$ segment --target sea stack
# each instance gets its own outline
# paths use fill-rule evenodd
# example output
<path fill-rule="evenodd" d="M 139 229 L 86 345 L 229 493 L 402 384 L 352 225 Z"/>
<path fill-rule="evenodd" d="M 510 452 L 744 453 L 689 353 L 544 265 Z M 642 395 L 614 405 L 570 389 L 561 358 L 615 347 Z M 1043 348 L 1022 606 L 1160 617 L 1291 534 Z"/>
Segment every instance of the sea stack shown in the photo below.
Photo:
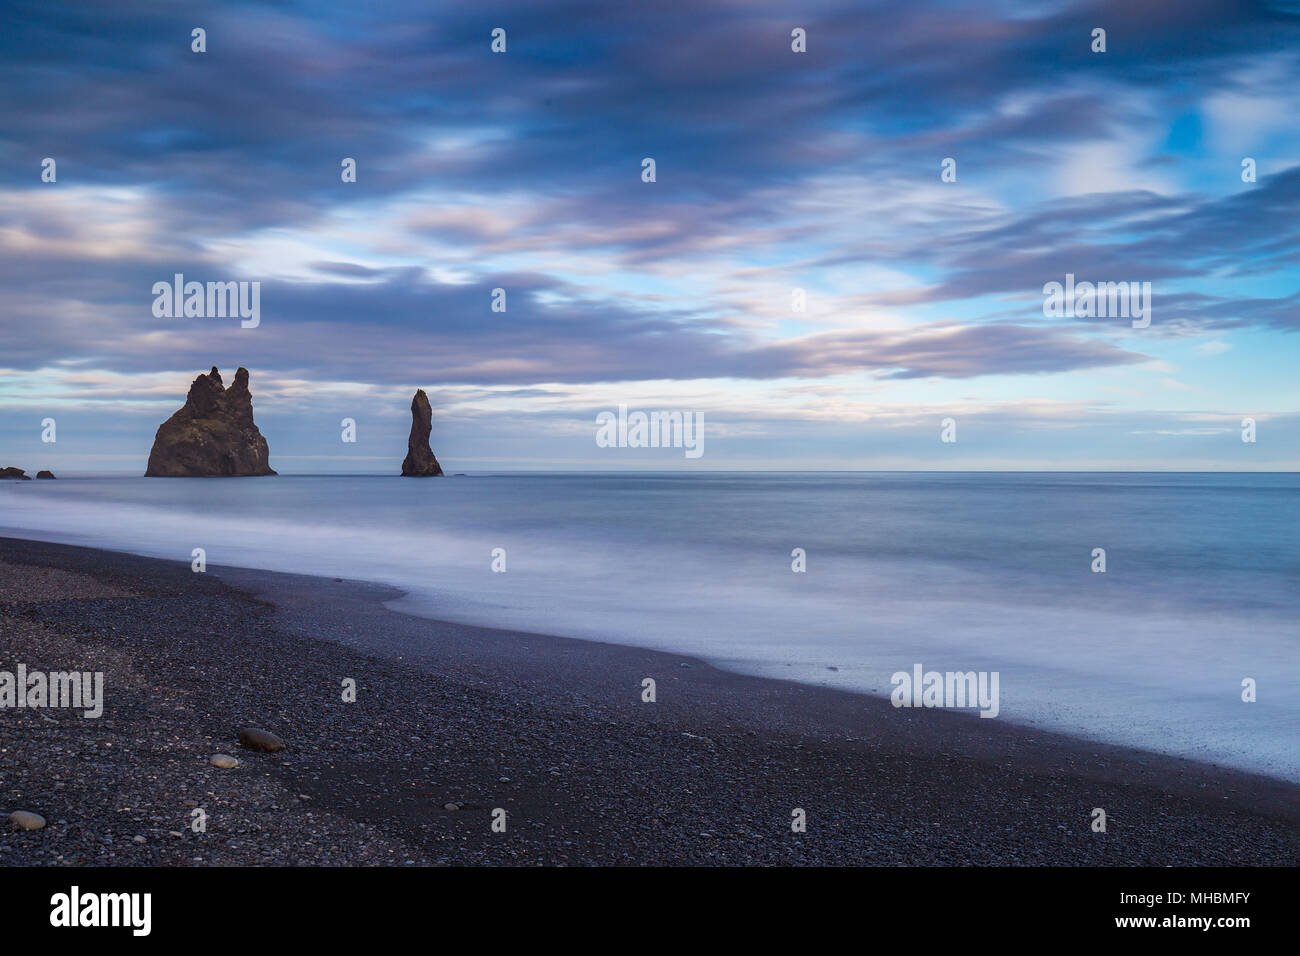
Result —
<path fill-rule="evenodd" d="M 443 472 L 430 447 L 429 440 L 431 429 L 431 407 L 426 393 L 421 388 L 414 393 L 411 405 L 412 423 L 408 443 L 408 453 L 402 465 L 402 476 L 442 476 Z"/>
<path fill-rule="evenodd" d="M 216 477 L 276 475 L 268 463 L 268 445 L 254 422 L 247 370 L 240 366 L 231 387 L 226 388 L 215 365 L 207 375 L 200 374 L 191 386 L 184 406 L 158 428 L 145 475 L 149 477 Z"/>

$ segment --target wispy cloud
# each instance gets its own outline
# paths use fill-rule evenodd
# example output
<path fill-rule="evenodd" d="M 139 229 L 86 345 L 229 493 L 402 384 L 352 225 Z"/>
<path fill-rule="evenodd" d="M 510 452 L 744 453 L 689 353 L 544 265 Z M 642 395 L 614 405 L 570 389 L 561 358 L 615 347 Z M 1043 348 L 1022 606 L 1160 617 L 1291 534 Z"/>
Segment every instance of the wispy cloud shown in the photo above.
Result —
<path fill-rule="evenodd" d="M 1202 0 L 1176 5 L 1106 2 L 946 6 L 830 2 L 665 2 L 650 7 L 590 2 L 444 3 L 433 18 L 424 4 L 196 4 L 135 0 L 108 7 L 57 2 L 11 3 L 0 55 L 0 365 L 0 403 L 34 412 L 44 404 L 100 411 L 159 400 L 210 364 L 250 366 L 270 414 L 307 423 L 316 397 L 378 404 L 417 384 L 442 392 L 465 419 L 555 414 L 590 389 L 634 391 L 672 381 L 696 394 L 731 393 L 788 441 L 786 412 L 807 423 L 818 448 L 849 440 L 816 410 L 835 409 L 840 424 L 941 405 L 974 413 L 973 386 L 1028 428 L 1046 398 L 1083 421 L 1121 394 L 1143 422 L 1076 445 L 1073 455 L 1146 456 L 1134 434 L 1176 435 L 1159 417 L 1218 404 L 1236 414 L 1292 414 L 1299 396 L 1285 381 L 1300 324 L 1300 139 L 1293 121 L 1300 98 L 1300 16 L 1291 4 Z M 259 329 L 151 315 L 151 285 L 178 272 L 196 280 L 260 280 L 264 319 Z M 1152 282 L 1156 312 L 1140 335 L 1126 321 L 1046 319 L 1042 285 L 1070 273 L 1087 280 Z M 737 454 L 785 457 L 754 421 L 732 434 Z M 491 54 L 488 31 L 507 28 L 508 54 Z M 207 29 L 208 52 L 190 52 L 189 30 Z M 58 160 L 58 183 L 39 181 L 44 156 Z M 790 51 L 792 27 L 808 30 L 808 53 Z M 1108 30 L 1106 54 L 1089 49 L 1094 26 Z M 342 158 L 357 160 L 357 183 L 340 181 Z M 956 182 L 940 181 L 940 160 L 956 159 Z M 657 182 L 640 181 L 645 156 L 657 160 Z M 1242 181 L 1242 158 L 1256 161 L 1257 181 Z M 489 308 L 496 288 L 509 296 L 505 313 Z"/>

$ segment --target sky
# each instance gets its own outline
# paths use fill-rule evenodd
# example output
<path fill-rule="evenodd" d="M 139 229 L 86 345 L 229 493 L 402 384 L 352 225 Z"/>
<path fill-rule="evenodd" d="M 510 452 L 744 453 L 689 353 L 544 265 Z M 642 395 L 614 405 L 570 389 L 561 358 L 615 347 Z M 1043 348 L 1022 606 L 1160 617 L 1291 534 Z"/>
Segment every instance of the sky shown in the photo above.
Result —
<path fill-rule="evenodd" d="M 0 464 L 68 473 L 142 473 L 157 426 L 182 404 L 191 380 L 209 368 L 248 367 L 257 421 L 278 472 L 397 472 L 406 449 L 411 393 L 424 387 L 434 405 L 433 448 L 447 470 L 1294 470 L 1300 461 L 1300 4 L 1293 2 L 888 3 L 744 0 L 418 3 L 63 3 L 9 2 L 0 53 Z M 598 446 L 596 415 L 622 406 L 703 416 L 703 452 Z M 188 282 L 260 282 L 260 319 L 155 315 L 153 285 L 181 273 Z M 1151 320 L 1046 314 L 1045 284 L 1080 281 L 1151 283 Z M 356 442 L 343 441 L 342 419 L 356 421 Z M 1244 418 L 1255 421 L 1255 442 L 1242 441 Z"/>

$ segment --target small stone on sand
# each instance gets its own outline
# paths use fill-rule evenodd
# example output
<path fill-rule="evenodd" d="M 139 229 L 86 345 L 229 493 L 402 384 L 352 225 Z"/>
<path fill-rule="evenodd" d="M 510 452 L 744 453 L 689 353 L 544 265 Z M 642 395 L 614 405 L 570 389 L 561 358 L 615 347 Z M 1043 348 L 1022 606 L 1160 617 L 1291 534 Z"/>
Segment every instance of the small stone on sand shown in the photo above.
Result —
<path fill-rule="evenodd" d="M 213 766 L 224 769 L 230 769 L 238 766 L 238 760 L 232 756 L 218 753 L 214 755 L 210 758 L 210 762 Z"/>
<path fill-rule="evenodd" d="M 44 828 L 46 824 L 45 818 L 38 814 L 22 810 L 18 810 L 11 813 L 8 818 L 11 825 L 24 830 L 38 830 Z"/>
<path fill-rule="evenodd" d="M 244 747 L 255 750 L 267 752 L 276 752 L 285 749 L 286 744 L 281 738 L 269 732 L 254 728 L 248 728 L 240 731 L 239 738 L 240 742 Z"/>

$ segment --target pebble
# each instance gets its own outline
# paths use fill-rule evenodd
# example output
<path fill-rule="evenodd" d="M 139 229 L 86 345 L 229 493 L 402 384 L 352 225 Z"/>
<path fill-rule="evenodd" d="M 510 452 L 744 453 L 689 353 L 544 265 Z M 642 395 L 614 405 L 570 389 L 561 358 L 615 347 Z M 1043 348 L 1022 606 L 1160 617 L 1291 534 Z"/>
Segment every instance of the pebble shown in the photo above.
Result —
<path fill-rule="evenodd" d="M 240 744 L 249 749 L 266 752 L 277 752 L 285 749 L 286 745 L 284 741 L 273 733 L 254 728 L 247 728 L 239 732 Z"/>
<path fill-rule="evenodd" d="M 444 809 L 450 811 L 456 811 L 460 809 L 458 804 L 449 802 L 444 804 Z"/>
<path fill-rule="evenodd" d="M 210 762 L 213 766 L 224 769 L 230 769 L 238 766 L 238 760 L 230 755 L 218 753 L 214 755 L 210 758 Z"/>
<path fill-rule="evenodd" d="M 44 816 L 28 811 L 18 810 L 13 812 L 8 816 L 8 821 L 17 828 L 30 831 L 44 828 L 46 824 Z"/>

